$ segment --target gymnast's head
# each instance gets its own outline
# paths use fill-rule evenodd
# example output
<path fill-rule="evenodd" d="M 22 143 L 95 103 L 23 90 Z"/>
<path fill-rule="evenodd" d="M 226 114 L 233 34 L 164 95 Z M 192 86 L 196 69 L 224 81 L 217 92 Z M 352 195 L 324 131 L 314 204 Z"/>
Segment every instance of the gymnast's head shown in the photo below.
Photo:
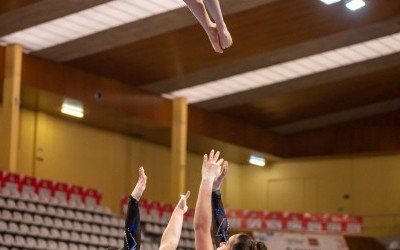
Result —
<path fill-rule="evenodd" d="M 239 234 L 232 235 L 227 242 L 221 242 L 219 248 L 218 246 L 217 250 L 267 250 L 267 246 L 262 242 L 254 240 L 253 238 L 248 235 L 243 233 L 239 233 Z"/>

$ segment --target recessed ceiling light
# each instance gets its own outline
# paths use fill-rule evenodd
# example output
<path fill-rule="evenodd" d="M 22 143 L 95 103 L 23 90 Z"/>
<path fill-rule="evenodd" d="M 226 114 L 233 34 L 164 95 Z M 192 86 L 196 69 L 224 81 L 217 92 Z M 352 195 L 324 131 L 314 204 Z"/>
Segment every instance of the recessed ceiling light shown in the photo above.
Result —
<path fill-rule="evenodd" d="M 328 5 L 342 1 L 340 0 L 319 0 L 322 2 Z"/>
<path fill-rule="evenodd" d="M 346 6 L 347 8 L 353 11 L 357 10 L 365 6 L 366 5 L 364 1 L 362 0 L 352 0 L 348 2 L 347 1 Z"/>
<path fill-rule="evenodd" d="M 80 118 L 82 118 L 84 117 L 83 108 L 83 104 L 79 101 L 66 98 L 68 99 L 65 99 L 62 105 L 61 112 L 68 115 Z"/>
<path fill-rule="evenodd" d="M 266 166 L 265 165 L 265 158 L 259 156 L 253 155 L 251 155 L 249 159 L 249 162 L 250 164 L 262 167 Z"/>

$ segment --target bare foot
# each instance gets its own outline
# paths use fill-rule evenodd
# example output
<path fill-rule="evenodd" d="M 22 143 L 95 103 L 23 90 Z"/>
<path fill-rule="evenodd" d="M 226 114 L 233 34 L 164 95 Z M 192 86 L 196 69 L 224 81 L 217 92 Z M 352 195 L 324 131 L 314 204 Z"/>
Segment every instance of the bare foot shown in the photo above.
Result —
<path fill-rule="evenodd" d="M 233 42 L 232 38 L 225 24 L 221 26 L 217 26 L 218 33 L 219 37 L 220 45 L 222 48 L 222 49 L 226 49 L 232 46 Z"/>
<path fill-rule="evenodd" d="M 219 53 L 223 53 L 223 51 L 220 44 L 218 33 L 218 31 L 215 24 L 211 25 L 206 32 L 213 48 L 215 52 Z"/>

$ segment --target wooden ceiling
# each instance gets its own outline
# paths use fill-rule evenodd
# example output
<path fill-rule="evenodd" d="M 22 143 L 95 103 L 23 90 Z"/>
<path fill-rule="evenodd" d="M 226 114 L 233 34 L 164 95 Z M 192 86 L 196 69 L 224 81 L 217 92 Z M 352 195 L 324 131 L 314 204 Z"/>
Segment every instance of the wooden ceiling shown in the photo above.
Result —
<path fill-rule="evenodd" d="M 58 114 L 48 106 L 58 106 L 64 96 L 79 98 L 89 106 L 90 114 L 85 122 L 92 125 L 118 131 L 162 144 L 169 144 L 169 129 L 171 101 L 161 98 L 159 94 L 197 85 L 222 78 L 384 36 L 400 32 L 400 1 L 366 0 L 366 7 L 355 12 L 348 11 L 342 3 L 326 6 L 318 0 L 269 0 L 247 1 L 221 0 L 226 23 L 234 39 L 234 45 L 222 54 L 214 53 L 203 30 L 186 7 L 120 26 L 85 37 L 35 52 L 24 57 L 23 96 L 23 106 Z M 360 153 L 392 152 L 400 150 L 400 53 L 389 55 L 307 76 L 190 105 L 189 114 L 189 150 L 202 153 L 215 146 L 222 148 L 241 158 L 237 162 L 244 162 L 247 154 L 255 151 L 283 158 Z M 44 0 L 6 0 L 0 2 L 0 36 L 29 27 L 106 2 L 107 0 L 64 1 Z M 93 101 L 93 92 L 100 89 L 105 97 L 99 102 Z"/>

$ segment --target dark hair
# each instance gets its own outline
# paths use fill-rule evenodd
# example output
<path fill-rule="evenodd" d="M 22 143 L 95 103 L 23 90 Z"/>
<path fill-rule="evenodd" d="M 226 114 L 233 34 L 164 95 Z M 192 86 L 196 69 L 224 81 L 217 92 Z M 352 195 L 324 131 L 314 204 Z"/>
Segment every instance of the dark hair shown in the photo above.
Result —
<path fill-rule="evenodd" d="M 246 234 L 241 233 L 241 234 L 238 235 L 236 239 L 236 243 L 233 244 L 231 249 L 234 250 L 267 250 L 267 247 L 263 242 L 254 240 L 253 238 Z"/>

